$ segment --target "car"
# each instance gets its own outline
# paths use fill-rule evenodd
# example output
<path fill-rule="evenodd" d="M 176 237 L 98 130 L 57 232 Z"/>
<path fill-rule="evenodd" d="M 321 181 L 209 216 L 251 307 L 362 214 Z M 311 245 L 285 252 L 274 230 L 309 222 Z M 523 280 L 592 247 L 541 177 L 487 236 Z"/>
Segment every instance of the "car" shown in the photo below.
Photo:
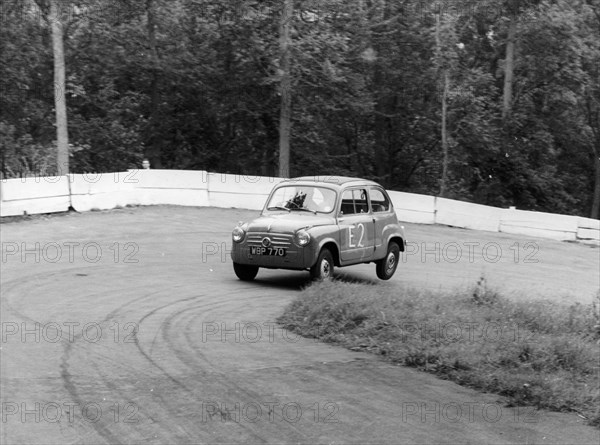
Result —
<path fill-rule="evenodd" d="M 332 278 L 335 267 L 343 267 L 363 263 L 375 263 L 377 276 L 384 281 L 393 277 L 398 265 L 400 253 L 404 251 L 406 244 L 403 226 L 399 222 L 389 195 L 381 185 L 369 180 L 341 176 L 317 177 L 304 176 L 285 180 L 274 186 L 259 217 L 249 222 L 240 222 L 233 230 L 231 256 L 235 273 L 240 280 L 250 281 L 255 278 L 260 268 L 275 269 L 308 270 L 313 280 Z"/>

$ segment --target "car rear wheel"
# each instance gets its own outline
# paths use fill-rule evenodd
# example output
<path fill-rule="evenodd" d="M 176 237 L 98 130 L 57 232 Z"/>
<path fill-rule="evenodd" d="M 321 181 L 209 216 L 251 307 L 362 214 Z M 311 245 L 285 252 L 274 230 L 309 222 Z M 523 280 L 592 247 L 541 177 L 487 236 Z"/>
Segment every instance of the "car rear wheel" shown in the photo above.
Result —
<path fill-rule="evenodd" d="M 259 268 L 258 266 L 245 265 L 237 263 L 233 263 L 234 270 L 236 275 L 240 280 L 247 281 L 252 281 L 256 276 L 258 272 Z"/>
<path fill-rule="evenodd" d="M 388 250 L 386 255 L 383 259 L 376 261 L 376 272 L 378 277 L 383 280 L 389 280 L 394 274 L 397 268 L 399 259 L 399 255 L 400 249 L 397 243 L 393 241 L 389 243 Z"/>
<path fill-rule="evenodd" d="M 334 264 L 333 257 L 329 249 L 324 248 L 320 253 L 317 261 L 313 267 L 311 267 L 310 272 L 311 278 L 314 280 L 320 280 L 332 278 L 334 269 Z"/>

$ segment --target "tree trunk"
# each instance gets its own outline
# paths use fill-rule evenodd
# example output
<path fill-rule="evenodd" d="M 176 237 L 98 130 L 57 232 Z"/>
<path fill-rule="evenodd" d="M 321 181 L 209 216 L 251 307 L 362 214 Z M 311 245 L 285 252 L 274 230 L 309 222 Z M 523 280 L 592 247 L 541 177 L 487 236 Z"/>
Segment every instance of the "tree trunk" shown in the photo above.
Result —
<path fill-rule="evenodd" d="M 505 73 L 504 80 L 503 102 L 502 115 L 503 121 L 506 121 L 510 115 L 512 104 L 513 77 L 514 75 L 514 58 L 515 40 L 517 24 L 517 17 L 516 12 L 512 11 L 510 18 L 506 48 Z"/>
<path fill-rule="evenodd" d="M 367 34 L 369 39 L 369 46 L 373 46 L 375 50 L 376 58 L 373 63 L 373 77 L 374 89 L 376 92 L 374 123 L 375 136 L 375 144 L 374 149 L 376 178 L 379 183 L 385 187 L 390 186 L 392 178 L 388 176 L 389 166 L 393 169 L 393 160 L 389 155 L 389 147 L 393 133 L 393 124 L 390 117 L 394 112 L 394 105 L 395 101 L 387 86 L 389 82 L 385 75 L 387 71 L 385 65 L 386 56 L 385 52 L 387 43 L 380 38 L 373 38 L 370 29 Z M 372 23 L 383 22 L 389 18 L 390 12 L 386 0 L 378 0 L 377 2 L 373 2 L 374 14 L 371 20 Z M 364 14 L 367 13 L 365 9 Z"/>
<path fill-rule="evenodd" d="M 600 219 L 600 149 L 596 150 L 594 159 L 595 171 L 595 179 L 593 200 L 592 204 L 592 208 L 590 217 L 594 219 Z"/>
<path fill-rule="evenodd" d="M 445 198 L 447 191 L 446 193 L 448 178 L 448 154 L 447 127 L 447 100 L 449 84 L 449 79 L 448 68 L 443 65 L 441 50 L 440 25 L 440 10 L 436 15 L 436 49 L 438 61 L 438 65 L 443 66 L 443 85 L 441 119 L 442 162 L 442 175 L 440 183 L 440 196 Z"/>
<path fill-rule="evenodd" d="M 375 145 L 374 149 L 375 157 L 375 165 L 377 181 L 384 186 L 388 186 L 387 169 L 387 164 L 392 161 L 388 159 L 386 146 L 388 146 L 391 131 L 390 127 L 390 118 L 386 116 L 390 114 L 389 96 L 383 88 L 385 79 L 380 66 L 376 65 L 373 79 L 375 88 L 383 89 L 377 93 L 375 107 L 374 125 L 375 133 Z M 377 64 L 380 62 L 374 62 Z"/>
<path fill-rule="evenodd" d="M 290 28 L 293 12 L 293 0 L 284 0 L 283 8 L 280 23 L 280 69 L 281 81 L 280 85 L 281 101 L 280 117 L 279 138 L 279 177 L 286 178 L 290 177 L 290 144 L 291 122 L 291 85 L 290 62 Z"/>
<path fill-rule="evenodd" d="M 51 26 L 54 66 L 54 92 L 56 121 L 57 141 L 57 175 L 65 175 L 69 174 L 69 148 L 68 129 L 65 88 L 65 67 L 64 50 L 62 17 L 59 17 L 60 8 L 56 0 L 50 1 L 50 7 L 48 19 Z"/>
<path fill-rule="evenodd" d="M 146 0 L 147 26 L 148 41 L 150 49 L 151 65 L 151 106 L 149 122 L 149 127 L 146 154 L 153 168 L 162 168 L 161 151 L 157 134 L 157 128 L 159 121 L 159 58 L 156 40 L 156 20 L 154 8 L 154 0 Z"/>
<path fill-rule="evenodd" d="M 449 155 L 447 136 L 447 100 L 449 85 L 449 79 L 448 72 L 445 68 L 444 73 L 444 81 L 442 99 L 441 135 L 443 156 L 442 163 L 442 176 L 440 186 L 440 197 L 444 198 L 447 194 Z"/>

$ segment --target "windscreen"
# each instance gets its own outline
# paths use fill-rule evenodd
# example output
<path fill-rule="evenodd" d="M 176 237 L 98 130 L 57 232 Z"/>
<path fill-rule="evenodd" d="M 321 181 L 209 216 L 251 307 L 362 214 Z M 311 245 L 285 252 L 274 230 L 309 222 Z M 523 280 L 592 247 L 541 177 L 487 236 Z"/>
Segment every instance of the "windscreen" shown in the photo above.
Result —
<path fill-rule="evenodd" d="M 329 213 L 333 211 L 336 200 L 336 191 L 327 188 L 315 186 L 305 186 L 292 185 L 280 187 L 276 190 L 269 201 L 267 210 L 307 211 L 322 213 Z"/>

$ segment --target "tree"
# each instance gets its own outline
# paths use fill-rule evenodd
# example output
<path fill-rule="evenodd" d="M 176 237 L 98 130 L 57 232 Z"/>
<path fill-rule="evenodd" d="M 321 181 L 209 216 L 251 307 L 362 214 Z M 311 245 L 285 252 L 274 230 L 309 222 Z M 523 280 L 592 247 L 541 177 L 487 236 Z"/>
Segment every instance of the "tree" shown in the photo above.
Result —
<path fill-rule="evenodd" d="M 518 0 L 510 0 L 506 2 L 508 8 L 509 22 L 506 43 L 506 53 L 504 75 L 503 103 L 502 112 L 503 120 L 506 121 L 510 114 L 512 103 L 512 97 L 515 60 L 515 45 L 518 15 Z"/>
<path fill-rule="evenodd" d="M 594 183 L 590 218 L 600 219 L 600 42 L 600 2 L 592 0 L 587 0 L 586 3 L 587 8 L 586 12 L 588 27 L 591 32 L 588 34 L 589 38 L 585 40 L 587 48 L 586 54 L 587 56 L 584 62 L 585 77 L 586 81 L 581 91 L 582 101 L 582 110 L 585 117 L 585 121 L 591 132 L 591 136 L 588 144 L 593 158 L 594 172 Z"/>
<path fill-rule="evenodd" d="M 159 58 L 156 35 L 156 6 L 154 0 L 145 0 L 146 20 L 148 44 L 151 68 L 150 67 L 151 76 L 150 95 L 151 101 L 150 106 L 150 110 L 147 148 L 147 157 L 151 160 L 151 165 L 155 168 L 162 168 L 162 163 L 160 143 L 157 133 L 158 123 L 160 119 L 159 112 L 159 103 L 160 99 L 159 84 L 160 59 Z"/>
<path fill-rule="evenodd" d="M 69 145 L 66 101 L 65 62 L 63 34 L 63 22 L 66 18 L 63 13 L 65 5 L 69 9 L 69 4 L 64 4 L 59 0 L 35 0 L 39 7 L 43 11 L 45 19 L 51 28 L 54 68 L 54 98 L 56 121 L 57 155 L 56 166 L 56 171 L 58 175 L 65 175 L 69 173 Z"/>
<path fill-rule="evenodd" d="M 449 67 L 444 64 L 442 60 L 442 51 L 440 35 L 441 31 L 440 28 L 440 20 L 441 10 L 438 10 L 436 17 L 436 54 L 437 62 L 441 69 L 442 82 L 443 84 L 441 102 L 441 130 L 442 152 L 442 174 L 440 182 L 440 191 L 439 193 L 442 198 L 446 196 L 448 177 L 448 166 L 449 162 L 448 157 L 448 144 L 447 121 L 448 114 L 447 111 L 447 105 L 449 85 L 449 75 L 448 71 Z"/>
<path fill-rule="evenodd" d="M 304 0 L 300 2 L 269 0 L 138 0 L 66 2 L 55 0 L 61 20 L 49 20 L 51 0 L 4 0 L 3 11 L 8 18 L 0 29 L 0 102 L 0 159 L 3 176 L 41 174 L 47 165 L 56 165 L 57 115 L 68 114 L 69 170 L 75 172 L 107 172 L 139 166 L 143 157 L 151 157 L 153 167 L 209 170 L 218 172 L 288 176 L 296 173 L 361 176 L 379 181 L 391 189 L 443 196 L 491 205 L 582 215 L 598 215 L 600 189 L 598 175 L 600 88 L 598 84 L 599 35 L 598 0 L 510 0 L 393 2 L 388 0 Z M 60 70 L 52 48 L 53 22 L 60 22 L 64 38 L 65 87 L 55 89 L 69 99 L 67 104 L 48 87 Z M 31 11 L 42 4 L 47 27 Z M 289 149 L 293 127 L 293 154 Z"/>
<path fill-rule="evenodd" d="M 291 89 L 290 56 L 290 29 L 294 11 L 293 0 L 284 0 L 280 21 L 280 48 L 279 71 L 281 78 L 280 88 L 281 100 L 280 116 L 279 135 L 279 176 L 286 178 L 290 176 L 290 143 L 291 121 L 291 97 L 292 93 Z"/>

